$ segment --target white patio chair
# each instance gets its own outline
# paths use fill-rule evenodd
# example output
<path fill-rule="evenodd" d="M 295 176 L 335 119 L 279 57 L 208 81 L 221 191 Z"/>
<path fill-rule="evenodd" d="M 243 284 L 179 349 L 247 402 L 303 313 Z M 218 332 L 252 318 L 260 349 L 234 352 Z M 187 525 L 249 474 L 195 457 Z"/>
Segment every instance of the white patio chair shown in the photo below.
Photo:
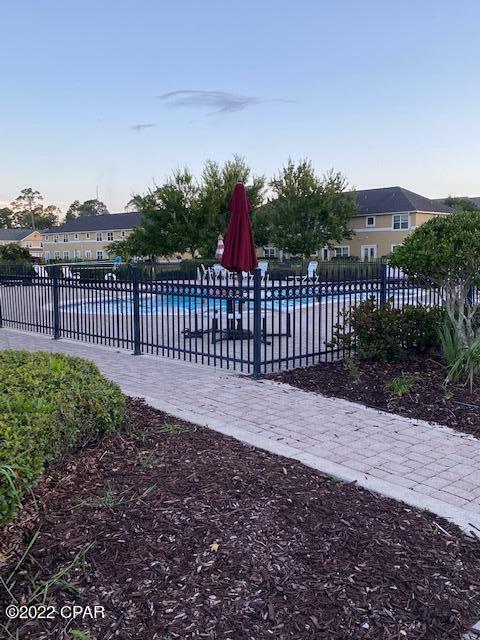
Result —
<path fill-rule="evenodd" d="M 311 281 L 315 282 L 318 280 L 317 269 L 318 265 L 318 261 L 310 261 L 307 268 L 307 275 L 302 278 L 302 282 L 307 282 Z"/>
<path fill-rule="evenodd" d="M 51 280 L 50 274 L 48 272 L 45 266 L 38 264 L 34 264 L 33 267 L 34 270 L 37 278 L 41 278 L 43 280 Z"/>
<path fill-rule="evenodd" d="M 61 268 L 63 275 L 64 279 L 73 279 L 78 280 L 80 279 L 80 275 L 78 272 L 74 273 L 72 272 L 70 267 L 68 266 L 62 266 Z"/>
<path fill-rule="evenodd" d="M 214 264 L 212 268 L 214 277 L 218 279 L 223 279 L 228 282 L 229 272 L 220 264 Z"/>
<path fill-rule="evenodd" d="M 399 280 L 407 278 L 405 273 L 401 268 L 397 267 L 392 267 L 391 265 L 387 265 L 386 272 L 386 276 L 387 280 Z"/>
<path fill-rule="evenodd" d="M 215 275 L 213 269 L 210 267 L 205 267 L 204 263 L 200 265 L 197 269 L 197 278 L 200 280 L 204 280 L 208 281 L 214 278 Z"/>
<path fill-rule="evenodd" d="M 260 268 L 262 281 L 266 282 L 269 280 L 269 276 L 268 269 L 269 265 L 268 261 L 264 260 L 258 262 L 258 267 Z"/>

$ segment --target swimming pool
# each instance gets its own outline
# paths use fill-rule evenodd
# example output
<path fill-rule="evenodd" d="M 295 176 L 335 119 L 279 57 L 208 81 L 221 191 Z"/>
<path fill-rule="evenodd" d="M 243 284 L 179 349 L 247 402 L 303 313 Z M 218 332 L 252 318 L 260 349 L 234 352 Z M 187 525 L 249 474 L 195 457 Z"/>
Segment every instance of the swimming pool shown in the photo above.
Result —
<path fill-rule="evenodd" d="M 227 302 L 226 298 L 191 296 L 181 296 L 173 294 L 141 294 L 140 299 L 140 314 L 145 315 L 174 315 L 207 314 L 217 311 L 227 312 Z M 308 293 L 309 295 L 290 297 L 274 298 L 262 299 L 261 310 L 271 312 L 294 310 L 336 302 L 346 306 L 360 302 L 370 297 L 378 297 L 378 292 L 372 291 L 355 291 L 342 294 Z M 133 300 L 129 297 L 120 297 L 113 295 L 98 296 L 73 302 L 68 302 L 60 306 L 62 311 L 73 312 L 79 311 L 85 314 L 104 315 L 131 315 L 133 308 Z M 395 292 L 392 297 L 397 298 L 401 297 L 403 304 L 418 303 L 422 297 L 421 293 L 414 289 L 407 289 Z M 253 299 L 244 300 L 243 311 L 253 311 Z"/>

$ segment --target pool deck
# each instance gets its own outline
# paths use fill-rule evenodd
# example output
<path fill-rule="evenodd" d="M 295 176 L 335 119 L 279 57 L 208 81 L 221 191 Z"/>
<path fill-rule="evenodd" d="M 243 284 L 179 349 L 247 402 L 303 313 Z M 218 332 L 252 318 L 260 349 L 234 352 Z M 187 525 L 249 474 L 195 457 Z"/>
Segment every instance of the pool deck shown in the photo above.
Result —
<path fill-rule="evenodd" d="M 221 432 L 244 442 L 301 462 L 326 474 L 350 482 L 354 481 L 367 489 L 402 501 L 414 507 L 427 509 L 456 523 L 466 531 L 480 535 L 480 440 L 446 427 L 383 412 L 341 399 L 329 398 L 271 381 L 263 380 L 256 382 L 247 377 L 235 375 L 224 370 L 155 356 L 132 357 L 127 351 L 68 340 L 53 340 L 48 336 L 3 328 L 0 332 L 0 348 L 57 351 L 92 359 L 105 375 L 118 383 L 127 395 L 145 398 L 149 404 L 174 416 Z"/>

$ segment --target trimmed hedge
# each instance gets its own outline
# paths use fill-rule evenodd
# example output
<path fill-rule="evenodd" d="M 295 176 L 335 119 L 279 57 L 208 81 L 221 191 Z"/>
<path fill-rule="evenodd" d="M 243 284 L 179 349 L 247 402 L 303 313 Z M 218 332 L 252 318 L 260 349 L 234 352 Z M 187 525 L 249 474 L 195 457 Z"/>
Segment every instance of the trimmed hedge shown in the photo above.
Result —
<path fill-rule="evenodd" d="M 0 523 L 10 519 L 23 496 L 41 474 L 48 462 L 57 459 L 66 452 L 83 446 L 113 431 L 123 423 L 125 412 L 125 400 L 118 386 L 104 378 L 92 362 L 60 354 L 6 350 L 0 352 Z"/>

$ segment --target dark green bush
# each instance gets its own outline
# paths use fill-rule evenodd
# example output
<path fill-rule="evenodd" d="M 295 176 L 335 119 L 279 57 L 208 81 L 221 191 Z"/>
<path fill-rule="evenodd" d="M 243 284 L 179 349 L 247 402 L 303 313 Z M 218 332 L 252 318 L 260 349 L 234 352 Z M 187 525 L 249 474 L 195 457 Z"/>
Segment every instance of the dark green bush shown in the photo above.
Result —
<path fill-rule="evenodd" d="M 67 451 L 81 447 L 112 431 L 123 423 L 125 408 L 124 398 L 118 386 L 104 378 L 92 362 L 59 354 L 6 350 L 0 352 L 0 524 L 12 516 L 22 497 L 40 475 L 48 462 L 58 458 Z"/>
<path fill-rule="evenodd" d="M 374 299 L 370 298 L 353 307 L 343 314 L 343 321 L 338 323 L 335 328 L 333 344 L 342 349 L 355 352 L 356 359 L 365 360 L 373 360 L 383 362 L 403 360 L 409 352 L 423 353 L 439 347 L 439 327 L 443 324 L 444 312 L 438 308 L 429 308 L 421 306 L 406 306 L 400 309 L 394 308 L 391 301 L 380 305 Z"/>

